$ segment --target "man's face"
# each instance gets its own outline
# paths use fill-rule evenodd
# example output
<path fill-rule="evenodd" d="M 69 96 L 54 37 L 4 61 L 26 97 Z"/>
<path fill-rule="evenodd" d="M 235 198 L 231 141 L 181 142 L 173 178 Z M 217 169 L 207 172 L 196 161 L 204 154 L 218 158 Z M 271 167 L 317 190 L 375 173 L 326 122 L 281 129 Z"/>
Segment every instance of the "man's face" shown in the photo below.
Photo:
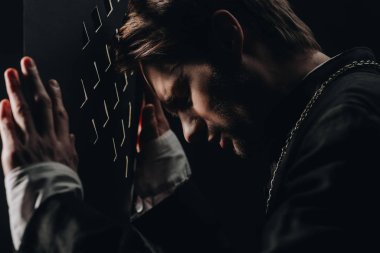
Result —
<path fill-rule="evenodd" d="M 231 149 L 237 154 L 241 156 L 247 156 L 251 155 L 257 137 L 255 124 L 253 124 L 255 115 L 254 104 L 254 93 L 256 94 L 252 84 L 260 80 L 242 69 L 236 69 L 232 71 L 213 67 L 208 64 L 184 64 L 180 65 L 170 64 L 145 64 L 143 68 L 144 74 L 148 82 L 154 89 L 164 108 L 172 114 L 179 117 L 181 121 L 185 139 L 189 142 L 206 140 L 219 142 L 222 148 Z"/>

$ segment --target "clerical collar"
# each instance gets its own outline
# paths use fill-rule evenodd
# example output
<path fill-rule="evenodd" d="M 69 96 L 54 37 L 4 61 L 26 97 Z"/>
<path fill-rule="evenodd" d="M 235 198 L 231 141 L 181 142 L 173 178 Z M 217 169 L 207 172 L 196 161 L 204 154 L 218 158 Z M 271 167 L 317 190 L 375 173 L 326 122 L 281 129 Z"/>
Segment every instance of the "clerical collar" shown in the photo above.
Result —
<path fill-rule="evenodd" d="M 342 54 L 339 54 L 322 63 L 317 66 L 307 73 L 302 80 L 303 81 L 310 75 L 314 72 L 316 71 L 328 62 L 340 56 Z"/>

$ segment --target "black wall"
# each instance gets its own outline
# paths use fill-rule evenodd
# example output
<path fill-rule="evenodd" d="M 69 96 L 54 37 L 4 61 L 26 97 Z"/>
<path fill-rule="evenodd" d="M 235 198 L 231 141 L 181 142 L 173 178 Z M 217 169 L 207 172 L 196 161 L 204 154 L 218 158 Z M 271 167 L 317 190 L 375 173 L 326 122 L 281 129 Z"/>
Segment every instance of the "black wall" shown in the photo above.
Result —
<path fill-rule="evenodd" d="M 320 43 L 327 54 L 333 56 L 347 49 L 357 46 L 366 46 L 372 48 L 378 57 L 380 57 L 380 37 L 378 27 L 380 23 L 380 18 L 379 14 L 380 6 L 380 1 L 364 0 L 360 1 L 354 0 L 307 0 L 290 0 L 297 14 L 311 27 Z"/>
<path fill-rule="evenodd" d="M 18 59 L 22 54 L 22 0 L 8 0 L 1 3 L 0 12 L 0 89 L 0 98 L 5 97 L 4 80 L 2 74 L 7 66 L 18 66 Z M 3 173 L 0 173 L 0 253 L 7 253 L 11 252 L 12 247 L 9 229 L 7 205 L 6 205 L 3 180 Z"/>
<path fill-rule="evenodd" d="M 230 236 L 235 243 L 240 245 L 241 252 L 246 252 L 250 247 L 250 239 L 254 234 L 254 230 L 250 235 L 239 231 L 251 231 L 251 227 L 256 223 L 252 215 L 255 211 L 255 207 L 251 204 L 253 199 L 252 182 L 256 172 L 246 164 L 233 156 L 219 152 L 219 147 L 211 147 L 207 149 L 185 145 L 193 164 L 194 176 L 201 188 L 217 210 L 219 216 L 225 219 L 224 225 L 228 230 L 233 231 Z M 373 49 L 378 56 L 380 55 L 380 36 L 378 31 L 379 21 L 379 1 L 367 0 L 358 1 L 350 0 L 290 0 L 299 16 L 309 24 L 326 53 L 332 56 L 346 49 L 356 46 L 367 46 Z M 18 66 L 18 60 L 22 54 L 22 0 L 7 0 L 2 2 L 0 9 L 0 69 L 2 73 L 6 66 Z M 3 176 L 0 172 L 0 253 L 10 253 L 11 248 L 7 216 L 7 209 L 3 187 Z M 0 97 L 4 97 L 3 79 L 1 74 L 0 81 Z"/>

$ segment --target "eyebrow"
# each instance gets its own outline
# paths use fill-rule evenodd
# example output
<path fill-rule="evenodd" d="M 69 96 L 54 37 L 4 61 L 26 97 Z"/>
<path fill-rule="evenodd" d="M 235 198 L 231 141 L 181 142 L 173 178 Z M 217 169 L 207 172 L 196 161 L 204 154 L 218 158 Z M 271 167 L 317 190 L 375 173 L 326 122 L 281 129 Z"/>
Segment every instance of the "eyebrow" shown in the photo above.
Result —
<path fill-rule="evenodd" d="M 162 102 L 164 107 L 171 113 L 173 113 L 178 110 L 183 110 L 187 108 L 189 99 L 190 93 L 189 87 L 187 86 L 186 85 L 187 80 L 182 78 L 183 77 L 179 77 L 171 88 L 169 95 Z"/>
<path fill-rule="evenodd" d="M 169 96 L 161 97 L 161 100 L 159 96 L 159 99 L 163 105 L 163 106 L 169 113 L 174 114 L 173 110 L 174 111 L 182 108 L 181 104 L 182 100 L 185 96 L 187 100 L 190 93 L 187 89 L 185 92 L 184 88 L 186 84 L 186 78 L 184 78 L 183 73 L 183 68 L 182 70 L 181 68 L 180 73 L 174 82 L 172 86 L 168 89 L 167 89 Z M 157 95 L 153 85 L 152 84 L 145 74 L 145 71 L 143 66 L 140 62 L 140 68 L 147 83 L 156 94 Z M 183 96 L 178 96 L 178 93 L 183 93 Z M 176 68 L 181 65 L 176 64 L 175 68 Z"/>
<path fill-rule="evenodd" d="M 180 73 L 175 80 L 173 84 L 168 91 L 168 92 L 170 95 L 165 98 L 163 102 L 164 104 L 169 105 L 173 103 L 178 97 L 177 93 L 183 91 L 183 89 L 185 85 L 185 81 L 186 81 L 183 77 L 183 73 L 181 69 Z"/>

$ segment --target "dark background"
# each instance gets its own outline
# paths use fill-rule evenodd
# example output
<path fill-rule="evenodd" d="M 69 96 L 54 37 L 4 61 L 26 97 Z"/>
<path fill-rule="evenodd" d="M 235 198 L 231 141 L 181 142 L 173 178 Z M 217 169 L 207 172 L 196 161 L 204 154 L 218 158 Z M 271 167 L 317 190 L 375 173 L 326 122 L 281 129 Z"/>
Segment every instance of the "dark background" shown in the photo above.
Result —
<path fill-rule="evenodd" d="M 0 96 L 1 98 L 5 97 L 4 90 L 4 84 L 3 73 L 6 67 L 11 66 L 18 66 L 18 60 L 22 54 L 22 49 L 23 45 L 22 40 L 22 0 L 7 0 L 2 2 L 0 8 L 0 74 L 1 72 L 0 81 Z M 11 242 L 9 228 L 7 207 L 5 197 L 3 179 L 3 174 L 0 172 L 0 253 L 7 253 L 11 252 Z"/>
<path fill-rule="evenodd" d="M 189 152 L 189 157 L 193 166 L 194 178 L 198 182 L 201 189 L 217 211 L 217 215 L 224 219 L 224 225 L 231 234 L 232 241 L 240 246 L 241 251 L 246 252 L 250 247 L 250 239 L 254 233 L 251 228 L 256 224 L 252 217 L 255 210 L 253 203 L 252 189 L 254 180 L 257 175 L 255 171 L 242 161 L 231 155 L 221 152 L 218 147 L 212 146 L 205 148 L 185 145 L 185 149 Z M 338 0 L 334 1 L 322 0 L 291 0 L 296 13 L 311 27 L 327 55 L 333 56 L 345 50 L 355 46 L 366 46 L 371 48 L 375 51 L 376 55 L 380 55 L 379 14 L 379 8 L 380 4 L 372 0 L 355 1 L 351 0 Z M 0 9 L 0 70 L 1 74 L 9 66 L 18 66 L 18 61 L 22 54 L 23 47 L 22 38 L 22 0 L 7 0 L 2 2 Z M 11 245 L 7 215 L 7 208 L 5 199 L 2 173 L 0 173 L 0 253 L 6 253 L 11 252 Z M 1 76 L 0 81 L 0 97 L 5 97 L 3 79 Z M 252 231 L 249 235 L 245 231 Z"/>

